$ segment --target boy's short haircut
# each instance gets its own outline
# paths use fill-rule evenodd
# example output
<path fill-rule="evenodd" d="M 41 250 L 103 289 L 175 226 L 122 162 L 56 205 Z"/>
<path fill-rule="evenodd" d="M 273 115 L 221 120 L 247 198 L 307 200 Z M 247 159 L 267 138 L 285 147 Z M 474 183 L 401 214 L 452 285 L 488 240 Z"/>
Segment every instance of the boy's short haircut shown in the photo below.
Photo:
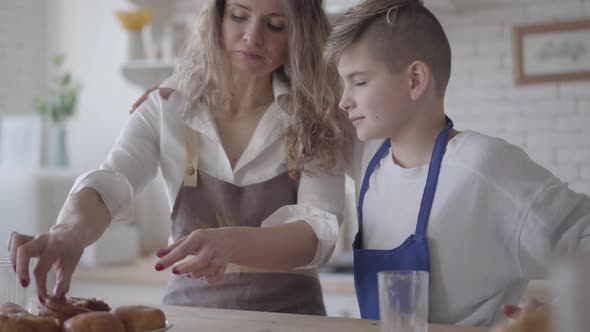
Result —
<path fill-rule="evenodd" d="M 451 67 L 451 49 L 446 35 L 439 21 L 423 4 L 423 0 L 363 0 L 336 21 L 326 45 L 325 58 L 328 62 L 337 63 L 341 55 L 348 46 L 363 38 L 368 38 L 377 60 L 385 62 L 394 73 L 399 73 L 414 61 L 419 60 L 427 64 L 434 78 L 436 93 L 443 98 L 450 77 Z"/>

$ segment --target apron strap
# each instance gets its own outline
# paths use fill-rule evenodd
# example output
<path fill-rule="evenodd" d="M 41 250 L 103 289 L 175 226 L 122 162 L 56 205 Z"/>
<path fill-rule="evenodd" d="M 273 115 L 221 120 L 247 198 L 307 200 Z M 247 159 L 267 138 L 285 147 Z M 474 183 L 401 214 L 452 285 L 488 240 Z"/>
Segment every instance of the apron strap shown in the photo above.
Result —
<path fill-rule="evenodd" d="M 198 151 L 199 141 L 199 136 L 198 132 L 187 126 L 186 129 L 186 167 L 184 179 L 183 184 L 184 186 L 195 187 L 197 186 L 197 181 L 198 163 L 199 155 Z"/>
<path fill-rule="evenodd" d="M 453 121 L 446 115 L 447 125 L 445 128 L 437 137 L 432 154 L 427 178 L 418 216 L 418 221 L 415 232 L 416 236 L 421 237 L 425 236 L 427 226 L 437 185 L 444 152 L 449 133 L 453 126 Z"/>
<path fill-rule="evenodd" d="M 370 178 L 376 166 L 387 152 L 388 152 L 391 146 L 391 142 L 390 139 L 386 139 L 378 150 L 374 155 L 370 161 L 364 176 L 360 191 L 359 198 L 359 202 L 357 207 L 358 223 L 358 231 L 359 235 L 362 234 L 362 228 L 363 210 L 364 198 L 368 188 Z M 362 235 L 357 238 L 361 241 Z M 361 245 L 363 243 L 358 243 Z"/>

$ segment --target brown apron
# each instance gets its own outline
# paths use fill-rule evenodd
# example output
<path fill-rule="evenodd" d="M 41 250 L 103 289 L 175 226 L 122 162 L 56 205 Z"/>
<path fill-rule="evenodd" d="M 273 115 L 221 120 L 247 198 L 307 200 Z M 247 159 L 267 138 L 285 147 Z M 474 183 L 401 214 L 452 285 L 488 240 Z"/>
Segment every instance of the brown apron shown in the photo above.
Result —
<path fill-rule="evenodd" d="M 234 226 L 260 227 L 262 222 L 282 206 L 296 204 L 297 200 L 297 185 L 286 172 L 264 182 L 240 187 L 218 179 L 198 170 L 198 133 L 188 127 L 187 132 L 187 168 L 185 177 L 176 199 L 171 216 L 172 222 L 171 232 L 174 242 L 198 229 Z M 318 315 L 325 315 L 325 309 L 316 269 L 299 269 L 287 271 L 259 269 L 229 264 L 223 279 L 211 285 L 202 280 L 188 278 L 184 275 L 172 275 L 169 280 L 164 298 L 164 304 L 217 308 Z"/>

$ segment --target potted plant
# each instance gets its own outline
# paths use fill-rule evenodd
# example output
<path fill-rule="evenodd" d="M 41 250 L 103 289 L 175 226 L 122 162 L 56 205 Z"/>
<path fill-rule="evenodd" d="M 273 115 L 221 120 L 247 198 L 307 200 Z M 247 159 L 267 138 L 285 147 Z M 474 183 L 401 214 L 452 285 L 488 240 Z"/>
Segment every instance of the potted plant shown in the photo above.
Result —
<path fill-rule="evenodd" d="M 51 120 L 52 124 L 52 133 L 48 156 L 48 165 L 56 167 L 64 167 L 68 166 L 68 158 L 66 146 L 66 134 L 65 121 L 73 115 L 78 101 L 78 97 L 81 87 L 78 83 L 73 81 L 70 72 L 64 70 L 63 65 L 66 57 L 62 54 L 53 56 L 52 63 L 54 70 L 51 76 L 47 98 L 34 97 L 34 105 L 37 110 L 42 116 Z"/>

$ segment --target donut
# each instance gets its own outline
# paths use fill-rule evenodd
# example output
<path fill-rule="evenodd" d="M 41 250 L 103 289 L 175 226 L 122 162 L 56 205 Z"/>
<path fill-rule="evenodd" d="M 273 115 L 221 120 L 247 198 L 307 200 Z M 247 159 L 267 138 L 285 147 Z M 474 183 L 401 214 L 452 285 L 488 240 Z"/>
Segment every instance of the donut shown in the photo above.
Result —
<path fill-rule="evenodd" d="M 80 314 L 66 320 L 64 324 L 63 332 L 125 332 L 125 329 L 121 321 L 114 315 L 108 312 L 90 312 L 88 313 Z"/>
<path fill-rule="evenodd" d="M 156 329 L 163 328 L 165 327 L 165 315 L 161 310 L 157 308 L 139 305 L 118 306 L 112 313 L 122 321 L 126 332 L 139 332 Z"/>

